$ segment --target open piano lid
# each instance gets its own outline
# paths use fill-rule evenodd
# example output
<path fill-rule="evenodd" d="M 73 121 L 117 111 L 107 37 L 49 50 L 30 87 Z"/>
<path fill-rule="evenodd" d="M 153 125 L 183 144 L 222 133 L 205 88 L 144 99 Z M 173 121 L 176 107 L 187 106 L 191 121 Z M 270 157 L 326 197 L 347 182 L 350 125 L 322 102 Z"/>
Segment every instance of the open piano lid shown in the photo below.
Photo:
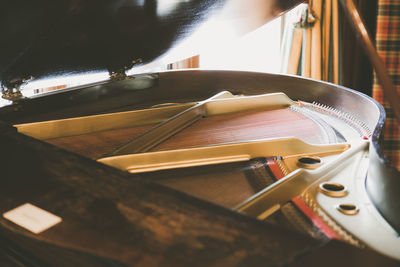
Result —
<path fill-rule="evenodd" d="M 114 1 L 70 0 L 52 1 L 44 0 L 36 1 L 19 0 L 2 2 L 0 49 L 0 80 L 6 88 L 17 84 L 24 79 L 35 78 L 55 74 L 67 74 L 91 71 L 108 71 L 112 73 L 123 72 L 138 63 L 149 63 L 163 55 L 178 45 L 200 27 L 210 21 L 222 25 L 219 37 L 204 32 L 200 43 L 191 43 L 185 55 L 190 56 L 200 51 L 201 47 L 217 44 L 228 37 L 223 31 L 230 33 L 231 37 L 242 34 L 258 27 L 303 1 L 299 0 L 276 1 L 253 0 L 251 4 L 237 0 L 189 0 L 185 1 L 175 0 L 170 1 L 154 0 L 122 0 Z M 180 56 L 185 52 L 180 51 Z"/>
<path fill-rule="evenodd" d="M 107 124 L 117 123 L 117 118 L 150 112 L 152 118 L 161 112 L 163 120 L 205 103 L 201 101 L 227 89 L 234 94 L 233 99 L 211 99 L 211 107 L 243 101 L 261 94 L 283 92 L 292 99 L 306 102 L 283 100 L 284 114 L 305 116 L 315 128 L 329 129 L 322 135 L 333 136 L 333 140 L 357 140 L 362 137 L 357 130 L 343 130 L 329 126 L 339 113 L 341 124 L 352 125 L 376 143 L 384 120 L 384 113 L 381 107 L 371 99 L 353 91 L 338 86 L 306 79 L 277 75 L 215 71 L 158 72 L 118 81 L 107 81 L 17 102 L 0 110 L 0 135 L 2 176 L 0 194 L 2 214 L 0 232 L 0 262 L 11 258 L 24 265 L 68 265 L 77 264 L 82 266 L 167 265 L 272 265 L 293 264 L 299 266 L 321 265 L 328 258 L 337 264 L 394 265 L 399 264 L 370 250 L 362 250 L 336 241 L 316 240 L 286 229 L 255 220 L 214 204 L 175 190 L 153 181 L 159 174 L 130 174 L 97 162 L 65 146 L 61 149 L 49 144 L 85 131 L 79 128 L 72 128 L 75 133 L 68 137 L 66 125 L 82 123 L 91 127 L 106 127 L 102 116 L 111 116 Z M 220 16 L 238 27 L 239 32 L 245 32 L 276 16 L 301 1 L 241 1 L 237 0 L 183 1 L 43 1 L 34 3 L 21 0 L 8 2 L 2 10 L 2 31 L 0 77 L 5 90 L 14 90 L 25 78 L 99 70 L 120 74 L 138 60 L 144 63 L 153 61 L 176 45 L 202 22 Z M 28 217 L 43 212 L 25 203 L 30 203 L 55 215 L 45 215 L 53 224 L 36 232 L 19 226 L 14 217 L 21 213 Z M 359 236 L 348 235 L 346 228 L 338 227 L 339 232 L 354 244 L 378 249 Z M 385 168 L 381 157 L 375 154 L 375 146 L 371 145 L 370 167 Z M 374 213 L 386 234 L 396 243 L 394 230 L 378 214 Z M 368 203 L 360 203 L 360 214 L 347 217 L 338 213 L 340 223 L 365 213 Z M 247 215 L 253 201 L 259 203 L 257 197 L 244 203 L 238 210 Z M 292 158 L 273 153 L 273 158 L 290 165 Z M 173 102 L 179 104 L 169 107 L 148 108 L 154 105 Z M 149 123 L 136 120 L 129 122 L 139 127 L 147 127 Z M 398 227 L 398 216 L 389 216 L 392 227 Z M 380 171 L 376 174 L 383 179 L 397 177 Z M 315 187 L 306 191 L 313 196 L 322 198 Z M 231 156 L 224 164 L 236 164 L 237 155 Z M 313 111 L 306 111 L 314 100 L 328 106 L 312 105 Z M 307 115 L 320 108 L 322 112 L 317 118 Z M 340 257 L 331 258 L 333 254 L 348 255 L 352 262 Z M 362 176 L 367 170 L 359 168 L 357 173 Z M 216 110 L 207 106 L 206 111 L 211 113 Z M 274 170 L 267 161 L 265 169 Z M 354 186 L 350 184 L 348 189 L 352 195 Z M 273 111 L 280 110 L 273 101 Z M 11 212 L 15 207 L 20 207 L 16 214 Z M 203 169 L 197 163 L 190 167 Z M 366 159 L 362 158 L 360 162 L 364 167 Z M 393 252 L 382 252 L 393 257 Z M 52 138 L 42 136 L 53 133 Z M 52 129 L 46 133 L 40 129 Z"/>

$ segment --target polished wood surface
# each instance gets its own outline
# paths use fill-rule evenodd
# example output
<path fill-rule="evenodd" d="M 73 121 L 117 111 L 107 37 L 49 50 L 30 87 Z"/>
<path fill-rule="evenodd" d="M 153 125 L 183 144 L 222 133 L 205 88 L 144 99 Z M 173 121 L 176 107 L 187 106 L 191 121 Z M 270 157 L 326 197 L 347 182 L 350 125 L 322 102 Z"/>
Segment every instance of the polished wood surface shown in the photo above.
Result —
<path fill-rule="evenodd" d="M 258 191 L 253 188 L 246 176 L 246 171 L 250 171 L 254 165 L 250 162 L 243 162 L 239 163 L 223 164 L 199 167 L 185 168 L 172 171 L 162 171 L 142 174 L 143 179 L 150 180 L 202 199 L 233 209 Z M 258 167 L 260 169 L 264 168 L 260 163 Z"/>
<path fill-rule="evenodd" d="M 63 218 L 63 222 L 39 235 L 35 235 L 0 217 L 0 231 L 1 235 L 23 246 L 40 258 L 45 258 L 47 263 L 54 266 L 75 264 L 89 266 L 120 266 L 124 264 L 139 266 L 191 266 L 274 265 L 288 263 L 302 254 L 318 245 L 317 241 L 298 235 L 294 236 L 288 231 L 258 221 L 176 191 L 144 180 L 139 176 L 133 176 L 82 157 L 63 151 L 44 143 L 17 133 L 11 133 L 8 129 L 0 131 L 3 135 L 7 131 L 6 137 L 0 139 L 1 151 L 0 155 L 5 167 L 2 171 L 7 182 L 0 189 L 0 211 L 4 212 L 27 201 Z M 16 167 L 24 161 L 24 168 Z"/>
<path fill-rule="evenodd" d="M 289 9 L 302 2 L 302 0 L 253 0 L 249 3 L 241 0 L 188 0 L 184 1 L 154 0 L 132 1 L 128 0 L 108 1 L 80 0 L 76 1 L 64 0 L 55 1 L 43 0 L 34 1 L 24 0 L 7 0 L 2 2 L 0 13 L 0 80 L 4 87 L 13 87 L 24 79 L 32 76 L 36 79 L 44 76 L 76 73 L 90 71 L 108 71 L 112 73 L 130 69 L 135 62 L 148 63 L 169 51 L 193 33 L 204 23 L 212 19 L 226 26 L 220 29 L 220 34 L 216 34 L 211 31 L 206 31 L 199 38 L 208 42 L 196 42 L 178 52 L 182 58 L 195 55 L 204 44 L 218 44 L 226 39 L 225 32 L 235 33 L 230 38 L 243 34 L 258 27 Z M 168 63 L 176 61 L 180 57 L 176 55 Z"/>
<path fill-rule="evenodd" d="M 8 123 L 0 123 L 1 167 L 0 208 L 2 213 L 24 203 L 29 202 L 62 217 L 64 221 L 46 233 L 34 235 L 0 217 L 0 253 L 5 246 L 26 257 L 31 256 L 53 266 L 67 265 L 86 266 L 160 265 L 165 266 L 271 266 L 297 264 L 301 266 L 320 266 L 334 263 L 338 266 L 346 266 L 349 262 L 353 265 L 374 266 L 397 266 L 398 262 L 368 250 L 359 249 L 340 242 L 331 241 L 327 244 L 281 228 L 257 221 L 216 205 L 152 182 L 143 175 L 132 175 L 104 165 L 90 159 L 18 133 L 9 124 L 19 121 L 29 121 L 46 118 L 50 120 L 75 114 L 97 113 L 126 108 L 148 107 L 156 103 L 188 101 L 204 99 L 222 90 L 231 90 L 237 94 L 255 94 L 281 91 L 286 93 L 292 98 L 311 102 L 315 100 L 356 114 L 373 129 L 382 122 L 372 101 L 357 93 L 334 85 L 300 78 L 269 74 L 197 71 L 160 73 L 159 81 L 147 90 L 122 92 L 124 85 L 119 83 L 97 88 L 105 90 L 101 97 L 90 88 L 53 96 L 48 96 L 29 103 L 25 102 L 0 110 L 1 118 L 8 118 Z M 50 106 L 45 104 L 49 99 L 56 100 Z M 95 104 L 85 101 L 93 100 Z"/>
<path fill-rule="evenodd" d="M 77 153 L 95 159 L 123 144 L 135 137 L 139 135 L 152 128 L 155 125 L 144 125 L 135 127 L 111 130 L 85 134 L 81 135 L 48 139 L 45 141 L 47 142 L 69 151 Z"/>
<path fill-rule="evenodd" d="M 397 262 L 371 251 L 367 252 L 338 241 L 329 241 L 330 246 L 297 233 L 244 216 L 145 180 L 141 175 L 131 175 L 98 163 L 86 158 L 59 149 L 29 137 L 19 134 L 10 127 L 0 125 L 0 137 L 3 186 L 0 189 L 0 211 L 5 212 L 27 201 L 63 218 L 63 222 L 39 235 L 35 235 L 0 217 L 0 235 L 8 241 L 7 246 L 15 246 L 29 252 L 25 256 L 26 261 L 32 265 L 38 259 L 44 260 L 45 264 L 56 266 L 122 266 L 126 265 L 143 266 L 155 265 L 164 266 L 271 266 L 295 264 L 299 266 L 320 266 L 327 258 L 313 257 L 321 250 L 327 255 L 342 255 L 346 252 L 348 257 L 335 257 L 335 262 L 344 267 L 352 257 L 354 265 L 362 261 L 367 266 L 373 266 L 377 263 L 383 263 L 387 266 L 396 266 Z"/>
<path fill-rule="evenodd" d="M 307 142 L 314 143 L 323 143 L 323 134 L 321 134 L 321 130 L 315 122 L 301 114 L 288 108 L 268 111 L 252 111 L 215 116 L 204 118 L 190 126 L 181 132 L 168 139 L 153 149 L 153 151 L 200 146 L 222 143 L 236 142 L 261 139 L 291 136 L 297 137 Z"/>
<path fill-rule="evenodd" d="M 282 109 L 248 111 L 205 117 L 177 133 L 152 149 L 152 151 L 157 151 L 204 146 L 234 142 L 243 142 L 260 139 L 289 137 L 294 136 L 310 143 L 321 144 L 327 141 L 324 137 L 324 133 L 317 123 L 304 115 L 289 108 L 280 108 Z M 253 188 L 252 180 L 263 180 L 269 175 L 264 166 L 259 160 L 252 160 L 251 162 L 247 162 L 179 169 L 172 171 L 164 171 L 148 174 L 142 174 L 144 179 L 156 182 L 197 197 L 230 208 L 235 207 L 268 185 L 266 184 L 260 188 Z M 96 159 L 122 145 L 155 126 L 154 124 L 140 126 L 51 139 L 47 139 L 46 142 L 75 153 Z M 273 177 L 268 178 L 272 184 Z"/>
<path fill-rule="evenodd" d="M 193 147 L 224 143 L 245 141 L 269 138 L 289 137 L 292 136 L 297 137 L 309 143 L 322 143 L 326 141 L 320 127 L 312 120 L 297 112 L 288 108 L 275 110 L 265 111 L 251 111 L 214 116 L 204 118 L 196 122 L 152 149 L 154 151 Z M 150 129 L 156 125 L 144 125 L 142 126 L 111 130 L 73 136 L 49 139 L 45 141 L 62 148 L 94 159 L 99 157 L 131 140 L 135 137 Z"/>

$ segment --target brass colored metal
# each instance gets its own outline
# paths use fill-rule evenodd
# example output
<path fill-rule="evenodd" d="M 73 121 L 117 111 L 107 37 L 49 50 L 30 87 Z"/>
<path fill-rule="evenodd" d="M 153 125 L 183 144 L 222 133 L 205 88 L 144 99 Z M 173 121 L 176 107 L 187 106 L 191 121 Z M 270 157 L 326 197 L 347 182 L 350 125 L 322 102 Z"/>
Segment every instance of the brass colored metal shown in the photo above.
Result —
<path fill-rule="evenodd" d="M 349 145 L 345 144 L 319 145 L 310 145 L 296 138 L 282 138 L 278 139 L 273 139 L 258 141 L 218 145 L 194 148 L 154 152 L 126 155 L 108 157 L 99 159 L 98 161 L 114 167 L 134 173 L 154 171 L 177 168 L 199 166 L 224 163 L 244 161 L 259 157 L 267 157 L 279 155 L 285 156 L 308 155 L 328 155 L 340 153 L 349 148 Z"/>
<path fill-rule="evenodd" d="M 309 192 L 311 191 L 306 191 L 303 195 L 302 193 L 302 198 L 306 204 L 310 207 L 314 214 L 317 214 L 320 219 L 327 225 L 329 225 L 331 229 L 335 231 L 337 235 L 341 237 L 343 241 L 347 242 L 355 246 L 362 248 L 366 247 L 364 243 L 362 242 L 347 230 L 341 225 L 324 210 L 315 199 L 315 197 Z"/>
<path fill-rule="evenodd" d="M 337 210 L 346 215 L 355 215 L 359 212 L 359 208 L 356 205 L 352 204 L 341 204 L 337 206 Z"/>
<path fill-rule="evenodd" d="M 308 169 L 315 169 L 322 165 L 322 161 L 320 157 L 316 156 L 309 156 L 305 157 L 299 157 L 297 163 L 298 167 Z"/>
<path fill-rule="evenodd" d="M 29 123 L 14 125 L 18 130 L 19 132 L 41 140 L 78 135 L 109 130 L 125 128 L 157 123 L 164 121 L 177 114 L 195 105 L 194 103 L 163 107 L 142 110 L 114 113 L 65 119 L 33 123 Z"/>
<path fill-rule="evenodd" d="M 123 70 L 119 70 L 115 72 L 110 71 L 109 73 L 110 77 L 110 80 L 113 81 L 121 81 L 127 79 L 127 76 L 125 72 L 125 69 L 121 69 Z"/>
<path fill-rule="evenodd" d="M 305 107 L 312 110 L 315 110 L 320 113 L 327 114 L 331 116 L 336 117 L 345 122 L 359 132 L 360 136 L 366 136 L 370 137 L 372 134 L 372 132 L 369 126 L 362 120 L 356 117 L 355 115 L 348 112 L 343 111 L 324 104 L 319 103 L 314 101 L 313 103 L 301 102 L 301 106 Z"/>
<path fill-rule="evenodd" d="M 168 120 L 162 123 L 119 148 L 118 148 L 104 156 L 111 156 L 135 153 L 144 152 L 149 150 L 160 143 L 164 140 L 190 125 L 201 118 L 204 114 L 204 104 L 211 100 L 220 98 L 233 97 L 233 96 L 230 92 L 224 91 L 212 97 L 191 107 L 184 111 L 174 116 Z"/>
<path fill-rule="evenodd" d="M 105 155 L 106 157 L 128 154 L 141 153 L 146 152 L 168 138 L 173 135 L 202 118 L 208 116 L 260 109 L 275 109 L 297 104 L 282 93 L 275 93 L 256 96 L 238 97 L 234 97 L 230 92 L 224 91 L 204 101 L 200 102 L 196 105 L 176 115 L 170 119 L 162 123 L 117 149 Z"/>
<path fill-rule="evenodd" d="M 2 98 L 8 100 L 15 102 L 19 100 L 23 99 L 23 96 L 20 90 L 18 89 L 4 89 L 2 92 Z"/>
<path fill-rule="evenodd" d="M 157 104 L 150 107 L 153 108 L 157 108 L 171 106 L 181 105 L 178 103 L 174 103 L 170 102 L 172 103 L 165 103 Z"/>
<path fill-rule="evenodd" d="M 291 100 L 286 94 L 282 93 L 271 93 L 267 94 L 252 96 L 246 96 L 230 98 L 222 99 L 216 99 L 212 101 L 205 103 L 206 116 L 211 116 L 224 114 L 241 112 L 255 110 L 271 110 L 283 108 L 299 104 Z"/>
<path fill-rule="evenodd" d="M 281 157 L 279 157 L 279 158 L 275 160 L 275 161 L 284 175 L 285 176 L 289 174 L 290 172 L 287 167 L 284 163 Z"/>
<path fill-rule="evenodd" d="M 33 79 L 32 75 L 27 77 L 13 80 L 3 84 L 4 88 L 2 88 L 2 98 L 8 100 L 15 102 L 19 101 L 24 98 L 20 90 L 20 87 L 24 84 L 28 82 L 32 79 Z"/>
<path fill-rule="evenodd" d="M 257 219 L 260 220 L 264 220 L 277 211 L 281 208 L 281 205 L 280 204 L 276 204 L 274 205 L 270 208 L 264 211 L 264 212 L 257 216 Z"/>
<path fill-rule="evenodd" d="M 319 185 L 319 191 L 325 195 L 329 196 L 330 197 L 343 197 L 347 195 L 348 193 L 346 187 L 341 184 L 337 183 L 329 182 L 324 182 Z"/>
<path fill-rule="evenodd" d="M 349 159 L 360 151 L 365 150 L 368 146 L 368 142 L 365 141 L 351 146 L 351 148 L 345 151 L 336 158 L 336 159 L 326 163 L 317 169 L 313 170 L 299 169 L 290 173 L 289 175 L 261 191 L 246 201 L 237 208 L 239 211 L 253 217 L 261 219 L 265 219 L 264 214 L 268 214 L 270 209 L 275 209 L 277 203 L 281 205 L 302 194 L 310 186 L 315 183 L 340 171 L 345 165 L 350 163 Z"/>
<path fill-rule="evenodd" d="M 126 71 L 130 69 L 135 65 L 140 63 L 144 61 L 140 58 L 136 60 L 133 60 L 128 66 L 124 66 L 123 68 L 113 70 L 109 70 L 110 80 L 113 81 L 120 81 L 128 79 L 132 79 L 133 78 L 128 78 L 127 74 L 126 76 Z"/>

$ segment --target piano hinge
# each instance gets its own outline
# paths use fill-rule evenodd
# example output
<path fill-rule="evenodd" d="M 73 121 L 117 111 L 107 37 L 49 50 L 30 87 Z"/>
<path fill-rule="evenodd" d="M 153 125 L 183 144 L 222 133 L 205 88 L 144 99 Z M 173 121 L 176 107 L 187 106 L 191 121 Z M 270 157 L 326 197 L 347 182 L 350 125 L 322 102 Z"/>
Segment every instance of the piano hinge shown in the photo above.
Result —
<path fill-rule="evenodd" d="M 134 60 L 128 65 L 121 68 L 115 69 L 109 69 L 110 80 L 115 81 L 119 81 L 127 79 L 126 71 L 130 69 L 135 65 L 141 63 L 142 63 L 143 60 L 140 58 L 135 60 Z"/>
<path fill-rule="evenodd" d="M 316 12 L 311 8 L 310 4 L 306 4 L 302 9 L 300 12 L 300 16 L 294 24 L 294 27 L 298 29 L 308 29 L 313 27 L 318 19 Z"/>
<path fill-rule="evenodd" d="M 25 98 L 22 94 L 21 90 L 20 89 L 22 85 L 33 79 L 33 78 L 34 77 L 30 76 L 26 78 L 20 78 L 12 80 L 2 85 L 1 90 L 2 88 L 2 98 L 10 101 L 15 102 L 22 100 Z"/>

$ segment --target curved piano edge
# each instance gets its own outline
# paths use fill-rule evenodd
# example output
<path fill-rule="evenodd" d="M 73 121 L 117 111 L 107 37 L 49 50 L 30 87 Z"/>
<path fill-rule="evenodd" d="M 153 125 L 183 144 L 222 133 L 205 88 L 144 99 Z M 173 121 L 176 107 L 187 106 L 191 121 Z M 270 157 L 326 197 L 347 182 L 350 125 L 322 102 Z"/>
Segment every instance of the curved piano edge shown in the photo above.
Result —
<path fill-rule="evenodd" d="M 321 266 L 327 257 L 334 255 L 348 255 L 352 261 L 365 266 L 374 266 L 373 262 L 390 263 L 384 266 L 396 266 L 397 262 L 392 261 L 372 251 L 358 249 L 343 243 L 331 241 L 323 246 L 319 242 L 277 227 L 262 223 L 250 218 L 226 210 L 216 205 L 195 199 L 182 193 L 157 185 L 140 182 L 136 179 L 125 179 L 126 175 L 117 170 L 53 147 L 15 132 L 2 141 L 9 144 L 18 143 L 17 147 L 9 145 L 1 153 L 11 154 L 8 160 L 10 167 L 20 164 L 16 159 L 20 153 L 11 153 L 17 151 L 31 151 L 42 152 L 40 159 L 45 160 L 43 164 L 32 165 L 33 168 L 43 169 L 44 173 L 57 180 L 61 180 L 80 191 L 84 194 L 85 198 L 94 196 L 109 198 L 110 194 L 121 201 L 125 196 L 133 199 L 128 201 L 133 210 L 140 211 L 139 207 L 147 201 L 149 192 L 152 197 L 152 201 L 167 209 L 165 215 L 174 217 L 174 212 L 169 211 L 172 206 L 184 211 L 187 207 L 189 212 L 161 223 L 170 227 L 171 234 L 176 234 L 175 229 L 180 229 L 179 224 L 184 216 L 186 227 L 191 227 L 187 220 L 194 222 L 193 231 L 181 238 L 175 238 L 172 243 L 160 243 L 163 248 L 170 248 L 162 253 L 153 254 L 155 242 L 143 242 L 144 250 L 116 245 L 118 251 L 133 253 L 140 251 L 143 256 L 140 262 L 145 266 L 144 260 L 153 260 L 167 265 L 179 263 L 187 265 L 206 263 L 210 256 L 221 265 L 229 265 L 240 264 L 256 266 L 291 264 L 298 266 Z M 92 263 L 96 266 L 100 263 L 109 266 L 115 263 L 98 256 L 118 256 L 121 254 L 112 255 L 107 250 L 104 254 L 99 251 L 90 255 L 84 252 L 96 250 L 91 248 L 80 250 L 80 244 L 72 244 L 74 249 L 79 250 L 81 254 L 76 254 L 73 250 L 54 246 L 54 239 L 48 245 L 36 242 L 37 237 L 23 230 L 17 230 L 24 235 L 24 240 L 17 240 L 26 249 L 36 252 L 35 255 L 56 265 L 61 262 L 65 263 L 64 256 L 80 265 L 89 266 L 85 264 Z M 203 229 L 207 234 L 207 238 L 200 240 L 205 243 L 205 248 L 199 247 L 195 234 L 200 235 Z M 230 237 L 226 243 L 211 240 L 209 232 L 214 231 L 223 239 Z M 333 257 L 332 261 L 340 265 L 349 264 L 349 258 L 343 257 Z M 75 172 L 75 180 L 65 176 L 65 172 L 72 169 L 67 162 L 73 165 Z M 104 188 L 104 183 L 118 187 L 113 190 L 99 190 L 93 185 L 99 185 Z M 65 204 L 64 194 L 52 194 L 50 190 L 43 190 Z M 76 207 L 66 203 L 65 210 L 80 212 Z M 26 153 L 23 160 L 31 160 L 35 157 L 34 153 Z M 47 208 L 55 209 L 57 202 L 46 202 Z M 238 239 L 231 242 L 232 234 L 244 234 Z M 121 233 L 124 229 L 114 228 L 110 235 L 115 235 L 115 231 Z M 121 194 L 117 191 L 125 188 L 131 194 Z M 144 218 L 159 216 L 159 212 L 154 212 Z M 55 228 L 52 236 L 55 240 L 59 234 Z M 161 196 L 160 201 L 156 202 L 155 194 Z M 131 239 L 125 232 L 120 237 Z M 103 229 L 103 234 L 98 236 L 106 235 L 109 229 Z M 151 229 L 153 225 L 146 222 L 145 226 Z M 58 185 L 53 190 L 63 190 Z M 138 264 L 138 258 L 135 258 L 132 262 Z M 322 249 L 323 257 L 317 256 Z M 9 126 L 4 128 L 16 132 Z M 94 238 L 93 243 L 102 241 Z M 140 194 L 141 189 L 148 189 Z M 112 215 L 113 222 L 118 222 Z M 32 171 L 25 168 L 26 173 Z M 82 190 L 86 187 L 90 192 Z M 39 176 L 39 181 L 45 177 Z M 204 225 L 204 220 L 210 223 Z M 225 233 L 225 228 L 231 229 Z M 75 235 L 82 235 L 75 231 Z M 188 239 L 188 243 L 181 243 Z M 67 230 L 64 234 L 70 234 Z M 5 133 L 2 128 L 1 134 Z M 148 211 L 148 207 L 143 212 Z"/>
<path fill-rule="evenodd" d="M 339 239 L 360 247 L 369 247 L 383 254 L 398 260 L 400 259 L 400 239 L 398 234 L 378 210 L 367 192 L 366 183 L 369 162 L 375 160 L 370 158 L 368 148 L 364 150 L 357 154 L 353 161 L 357 164 L 348 165 L 338 174 L 321 183 L 314 184 L 309 190 L 302 195 L 303 200 L 312 210 L 316 214 L 337 234 Z"/>
<path fill-rule="evenodd" d="M 169 71 L 152 74 L 143 74 L 132 77 L 136 79 L 113 83 L 103 82 L 87 88 L 80 87 L 75 89 L 61 90 L 59 94 L 49 95 L 33 99 L 28 103 L 21 103 L 4 108 L 0 112 L 1 117 L 9 115 L 11 120 L 18 120 L 25 114 L 32 112 L 30 120 L 36 116 L 40 117 L 48 111 L 49 116 L 69 116 L 74 114 L 103 113 L 108 109 L 114 109 L 121 105 L 137 108 L 146 104 L 156 102 L 161 103 L 184 99 L 199 100 L 210 96 L 222 90 L 228 90 L 238 94 L 252 95 L 279 91 L 284 93 L 294 100 L 298 99 L 311 102 L 316 101 L 324 105 L 330 106 L 354 115 L 366 123 L 373 133 L 370 139 L 370 154 L 371 162 L 366 183 L 367 190 L 374 203 L 385 218 L 396 230 L 400 233 L 400 215 L 398 206 L 400 202 L 393 201 L 398 197 L 400 188 L 399 172 L 390 166 L 389 162 L 383 157 L 378 142 L 379 137 L 385 118 L 385 113 L 382 106 L 374 100 L 359 92 L 329 83 L 287 75 L 246 72 L 193 70 Z M 140 90 L 129 90 L 130 86 L 134 88 L 138 78 L 146 79 L 149 75 L 153 78 L 148 88 Z M 99 107 L 94 107 L 89 102 L 99 100 Z M 112 101 L 102 104 L 107 97 L 111 97 Z M 75 105 L 79 105 L 83 110 L 71 108 Z M 41 105 L 39 112 L 34 109 Z"/>
<path fill-rule="evenodd" d="M 313 155 L 324 156 L 343 152 L 350 148 L 350 144 L 338 144 L 316 145 L 309 144 L 297 138 L 287 137 L 252 141 L 231 143 L 190 148 L 132 154 L 126 154 L 101 158 L 97 161 L 133 173 L 137 173 L 169 169 L 217 164 L 232 162 L 247 161 L 255 158 L 276 156 L 295 157 Z"/>
<path fill-rule="evenodd" d="M 377 140 L 374 140 L 370 146 L 370 163 L 368 171 L 368 176 L 366 180 L 366 186 L 368 194 L 379 211 L 382 215 L 399 234 L 400 232 L 400 204 L 398 200 L 400 193 L 400 175 L 399 171 L 389 164 L 389 162 L 383 157 Z"/>
<path fill-rule="evenodd" d="M 189 70 L 182 72 L 171 71 L 159 73 L 161 80 L 165 78 L 170 84 L 183 73 L 185 81 L 190 79 L 196 83 L 196 87 L 201 88 L 210 83 L 201 80 L 198 76 L 204 75 L 218 85 L 224 81 L 223 88 L 218 89 L 229 90 L 235 93 L 252 94 L 256 94 L 261 92 L 282 92 L 289 96 L 292 100 L 302 100 L 312 102 L 317 101 L 323 104 L 346 112 L 353 115 L 362 121 L 368 126 L 372 133 L 370 137 L 370 164 L 365 185 L 369 196 L 376 207 L 389 224 L 400 234 L 400 201 L 398 201 L 400 193 L 400 172 L 396 170 L 384 156 L 379 144 L 379 138 L 386 116 L 384 109 L 377 101 L 360 92 L 345 87 L 322 81 L 317 81 L 312 79 L 289 75 L 257 73 L 252 72 L 212 71 L 200 70 Z M 244 84 L 238 80 L 243 79 L 248 83 L 248 89 L 238 88 Z"/>
<path fill-rule="evenodd" d="M 0 123 L 0 141 L 3 172 L 10 174 L 2 177 L 3 182 L 15 181 L 7 184 L 13 188 L 2 188 L 2 195 L 10 196 L 7 201 L 2 201 L 2 210 L 26 200 L 26 196 L 15 194 L 9 192 L 20 192 L 20 185 L 29 183 L 34 177 L 35 183 L 27 190 L 35 196 L 29 198 L 40 202 L 41 208 L 63 217 L 63 222 L 43 233 L 36 235 L 0 218 L 0 233 L 4 234 L 19 246 L 52 265 L 66 264 L 65 256 L 79 266 L 101 266 L 91 255 L 100 256 L 100 262 L 107 266 L 115 266 L 115 259 L 125 264 L 147 266 L 156 264 L 163 265 L 174 265 L 178 263 L 187 266 L 217 262 L 222 265 L 254 265 L 259 266 L 288 264 L 319 247 L 320 242 L 232 212 L 212 203 L 205 202 L 169 188 L 153 183 L 144 182 L 118 170 L 66 151 L 57 148 L 21 134 L 9 125 Z M 107 223 L 101 223 L 106 212 L 111 212 Z M 70 188 L 75 195 L 72 199 L 69 194 L 65 194 L 65 188 Z M 131 217 L 138 219 L 136 223 L 126 219 Z M 73 255 L 72 249 L 81 253 Z M 36 240 L 44 240 L 49 242 L 40 243 Z M 73 175 L 64 175 L 72 170 Z M 104 258 L 114 260 L 103 262 Z M 44 196 L 48 201 L 40 201 Z M 85 236 L 83 243 L 81 236 Z"/>
<path fill-rule="evenodd" d="M 366 174 L 365 185 L 366 191 L 377 209 L 380 213 L 395 231 L 400 235 L 400 202 L 398 201 L 400 193 L 400 172 L 391 165 L 390 161 L 386 158 L 380 145 L 381 132 L 385 122 L 386 116 L 386 112 L 382 105 L 373 99 L 360 92 L 345 87 L 337 86 L 348 91 L 367 99 L 371 104 L 367 108 L 372 108 L 373 104 L 378 110 L 379 116 L 373 128 L 373 132 L 370 138 L 370 146 L 369 153 L 370 163 Z M 362 111 L 362 110 L 356 115 L 360 116 Z"/>
<path fill-rule="evenodd" d="M 386 158 L 380 145 L 381 132 L 385 122 L 386 116 L 386 112 L 382 105 L 375 100 L 369 97 L 364 94 L 348 88 L 342 87 L 344 89 L 369 100 L 379 111 L 379 117 L 373 129 L 373 133 L 370 137 L 370 146 L 369 153 L 370 163 L 366 174 L 365 185 L 366 191 L 377 209 L 384 218 L 397 233 L 398 236 L 400 232 L 400 202 L 398 201 L 400 193 L 400 172 L 392 166 L 390 161 Z"/>
<path fill-rule="evenodd" d="M 386 114 L 382 105 L 373 100 L 377 105 L 380 110 L 381 116 L 371 137 L 371 140 L 369 152 L 370 162 L 368 170 L 368 176 L 365 184 L 369 196 L 372 200 L 374 204 L 382 215 L 398 233 L 399 236 L 400 232 L 400 202 L 396 200 L 400 194 L 400 172 L 390 164 L 390 161 L 386 158 L 380 145 L 381 132 L 386 118 Z"/>

